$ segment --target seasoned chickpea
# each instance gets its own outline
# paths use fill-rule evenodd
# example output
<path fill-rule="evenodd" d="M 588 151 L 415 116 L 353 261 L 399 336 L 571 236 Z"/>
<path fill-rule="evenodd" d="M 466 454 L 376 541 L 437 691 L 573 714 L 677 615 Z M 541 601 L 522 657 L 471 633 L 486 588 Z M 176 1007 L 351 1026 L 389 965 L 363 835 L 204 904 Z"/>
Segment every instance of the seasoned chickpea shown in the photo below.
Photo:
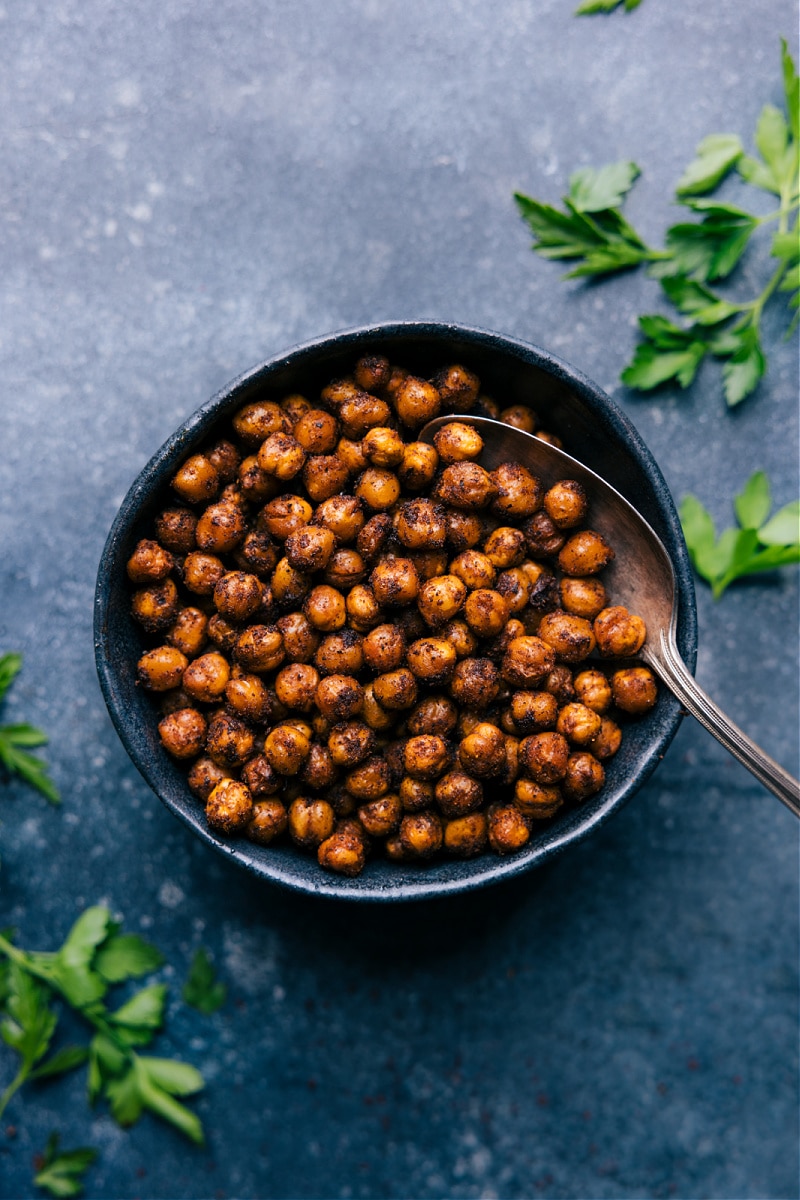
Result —
<path fill-rule="evenodd" d="M 570 529 L 579 525 L 585 520 L 588 509 L 588 502 L 585 490 L 579 482 L 572 480 L 562 480 L 548 490 L 544 498 L 544 509 L 558 529 Z"/>
<path fill-rule="evenodd" d="M 237 562 L 243 569 L 247 569 L 261 578 L 270 577 L 277 563 L 279 556 L 278 550 L 270 537 L 266 532 L 251 530 L 245 536 L 235 556 Z"/>
<path fill-rule="evenodd" d="M 411 550 L 439 550 L 445 545 L 446 531 L 445 511 L 442 506 L 425 499 L 407 500 L 399 506 L 394 518 L 395 533 L 402 545 Z"/>
<path fill-rule="evenodd" d="M 631 715 L 639 715 L 648 711 L 653 707 L 657 699 L 657 690 L 655 678 L 652 672 L 647 667 L 636 667 L 615 671 L 611 678 L 611 684 L 614 703 L 623 711 Z"/>
<path fill-rule="evenodd" d="M 345 625 L 347 616 L 344 597 L 338 590 L 326 584 L 315 586 L 306 598 L 303 607 L 304 614 L 313 628 L 323 632 L 328 632 L 340 629 Z"/>
<path fill-rule="evenodd" d="M 522 690 L 514 693 L 511 698 L 511 713 L 515 727 L 523 736 L 555 728 L 558 715 L 558 704 L 555 697 L 547 691 L 528 691 Z"/>
<path fill-rule="evenodd" d="M 346 721 L 334 726 L 328 738 L 327 746 L 333 762 L 337 767 L 352 768 L 373 754 L 375 746 L 375 733 L 361 721 Z"/>
<path fill-rule="evenodd" d="M 499 854 L 513 853 L 523 847 L 530 840 L 530 829 L 525 817 L 515 804 L 501 804 L 491 807 L 488 816 L 488 836 L 489 844 L 494 851 Z"/>
<path fill-rule="evenodd" d="M 311 746 L 309 737 L 300 729 L 288 724 L 283 724 L 272 729 L 264 739 L 264 754 L 274 769 L 281 775 L 292 776 L 298 774 L 309 755 Z"/>
<path fill-rule="evenodd" d="M 527 688 L 538 685 L 553 669 L 556 657 L 554 649 L 540 637 L 533 635 L 518 637 L 512 640 L 502 658 L 501 673 L 504 680 L 513 686 Z"/>
<path fill-rule="evenodd" d="M 364 688 L 364 698 L 361 713 L 362 721 L 372 729 L 379 732 L 385 732 L 392 728 L 395 722 L 395 713 L 389 712 L 382 708 L 375 697 L 373 685 L 369 683 Z"/>
<path fill-rule="evenodd" d="M 338 770 L 326 745 L 322 745 L 318 742 L 312 742 L 309 754 L 299 774 L 299 781 L 305 787 L 316 791 L 329 789 L 336 783 L 338 776 Z"/>
<path fill-rule="evenodd" d="M 542 685 L 543 689 L 554 696 L 560 706 L 569 702 L 576 697 L 572 671 L 566 666 L 558 663 L 547 675 Z"/>
<path fill-rule="evenodd" d="M 206 642 L 208 620 L 205 614 L 198 608 L 187 606 L 179 611 L 173 624 L 166 635 L 166 642 L 182 652 L 188 658 L 196 657 L 202 650 Z"/>
<path fill-rule="evenodd" d="M 127 563 L 127 575 L 132 582 L 141 584 L 158 582 L 166 578 L 174 566 L 174 560 L 172 554 L 157 542 L 150 539 L 141 539 L 137 545 Z"/>
<path fill-rule="evenodd" d="M 605 587 L 598 577 L 577 577 L 563 576 L 559 585 L 561 607 L 568 612 L 591 621 L 606 607 L 607 599 Z"/>
<path fill-rule="evenodd" d="M 352 629 L 343 629 L 338 633 L 324 637 L 314 657 L 314 663 L 321 674 L 357 675 L 364 666 L 363 642 L 361 636 Z"/>
<path fill-rule="evenodd" d="M 460 364 L 454 364 L 436 372 L 431 381 L 439 393 L 443 405 L 454 411 L 470 411 L 477 401 L 480 389 L 480 380 L 472 371 Z"/>
<path fill-rule="evenodd" d="M 240 506 L 229 501 L 222 500 L 207 507 L 198 519 L 195 532 L 196 542 L 199 549 L 218 555 L 229 552 L 238 546 L 244 537 L 246 530 L 245 516 Z"/>
<path fill-rule="evenodd" d="M 243 622 L 256 613 L 261 604 L 263 593 L 263 586 L 256 576 L 242 571 L 231 571 L 225 573 L 216 584 L 213 595 L 216 608 L 222 616 L 233 622 Z"/>
<path fill-rule="evenodd" d="M 233 779 L 223 778 L 213 789 L 206 802 L 205 814 L 208 825 L 215 832 L 224 836 L 230 836 L 240 833 L 246 828 L 253 816 L 253 799 L 246 785 Z"/>
<path fill-rule="evenodd" d="M 522 465 L 514 462 L 505 462 L 489 473 L 498 494 L 492 504 L 493 511 L 503 518 L 521 519 L 531 516 L 542 507 L 543 489 L 541 481 Z"/>
<path fill-rule="evenodd" d="M 452 620 L 463 606 L 467 597 L 467 587 L 456 575 L 448 574 L 426 581 L 419 590 L 418 607 L 421 614 L 429 625 L 436 626 Z"/>
<path fill-rule="evenodd" d="M 346 467 L 350 475 L 358 475 L 370 464 L 363 449 L 363 440 L 355 440 L 347 438 L 340 438 L 335 449 L 336 455 Z"/>
<path fill-rule="evenodd" d="M 458 711 L 454 703 L 446 696 L 434 694 L 426 697 L 417 704 L 409 715 L 406 723 L 409 734 L 434 734 L 446 738 L 452 734 L 456 727 L 458 716 Z"/>
<path fill-rule="evenodd" d="M 402 818 L 398 834 L 400 843 L 406 855 L 413 858 L 429 858 L 441 848 L 443 840 L 443 830 L 441 821 L 437 814 L 431 811 L 423 811 L 414 813 L 408 813 Z"/>
<path fill-rule="evenodd" d="M 254 801 L 252 817 L 247 825 L 246 832 L 248 839 L 259 845 L 268 845 L 285 832 L 288 826 L 288 815 L 285 807 L 281 801 L 275 798 L 267 798 Z"/>
<path fill-rule="evenodd" d="M 494 566 L 487 555 L 475 549 L 466 549 L 452 559 L 450 566 L 450 572 L 460 578 L 470 590 L 485 588 L 490 588 L 494 585 L 496 574 Z"/>
<path fill-rule="evenodd" d="M 467 657 L 460 660 L 455 667 L 449 690 L 451 695 L 458 705 L 468 708 L 481 710 L 486 708 L 494 702 L 498 695 L 500 684 L 499 672 L 492 660 L 486 657 Z"/>
<path fill-rule="evenodd" d="M 446 821 L 444 826 L 443 843 L 445 851 L 453 855 L 464 858 L 474 857 L 482 853 L 486 846 L 488 838 L 488 822 L 486 816 L 480 811 Z"/>
<path fill-rule="evenodd" d="M 250 455 L 242 460 L 239 469 L 239 488 L 247 501 L 254 504 L 263 504 L 277 495 L 280 490 L 280 483 L 278 479 L 259 466 L 257 455 Z"/>
<path fill-rule="evenodd" d="M 553 648 L 559 660 L 569 663 L 577 663 L 586 658 L 595 647 L 595 637 L 591 623 L 583 618 L 559 610 L 542 616 L 538 629 L 538 636 Z"/>
<path fill-rule="evenodd" d="M 345 400 L 360 393 L 363 389 L 359 388 L 352 377 L 346 377 L 329 382 L 322 390 L 320 396 L 324 404 L 336 411 Z"/>
<path fill-rule="evenodd" d="M 349 478 L 349 471 L 342 459 L 335 455 L 318 455 L 310 457 L 303 468 L 302 479 L 307 494 L 314 503 L 319 503 L 342 491 L 347 485 Z"/>
<path fill-rule="evenodd" d="M 282 638 L 286 658 L 293 662 L 306 663 L 312 660 L 320 642 L 320 638 L 304 615 L 298 611 L 282 616 L 277 622 L 277 627 Z"/>
<path fill-rule="evenodd" d="M 179 686 L 188 663 L 187 657 L 177 648 L 165 645 L 146 652 L 139 659 L 137 665 L 137 681 L 148 690 L 159 692 L 167 691 Z"/>
<path fill-rule="evenodd" d="M 561 783 L 561 787 L 564 795 L 568 799 L 578 801 L 585 800 L 598 792 L 603 786 L 605 774 L 602 764 L 590 752 L 582 751 L 570 755 L 565 775 Z"/>
<path fill-rule="evenodd" d="M 230 778 L 229 774 L 220 766 L 208 757 L 200 757 L 195 760 L 190 769 L 187 778 L 187 783 L 192 793 L 205 804 L 216 785 L 224 779 Z"/>
<path fill-rule="evenodd" d="M 545 785 L 537 783 L 533 780 L 524 778 L 516 780 L 514 798 L 515 804 L 526 818 L 541 819 L 547 819 L 553 816 L 563 805 L 563 795 L 558 785 Z"/>
<path fill-rule="evenodd" d="M 485 535 L 484 519 L 478 513 L 472 513 L 454 508 L 448 508 L 445 515 L 447 543 L 455 553 L 478 546 Z"/>
<path fill-rule="evenodd" d="M 300 416 L 293 429 L 293 435 L 306 454 L 316 455 L 333 453 L 339 439 L 339 424 L 335 417 L 324 410 L 310 408 Z"/>
<path fill-rule="evenodd" d="M 230 678 L 229 664 L 223 655 L 214 650 L 197 658 L 186 666 L 183 676 L 183 687 L 193 699 L 207 703 L 213 703 L 221 699 Z"/>
<path fill-rule="evenodd" d="M 303 498 L 293 495 L 285 495 L 271 499 L 261 512 L 260 520 L 269 535 L 279 541 L 285 541 L 290 535 L 309 523 L 313 514 L 312 506 Z"/>
<path fill-rule="evenodd" d="M 159 543 L 174 554 L 187 554 L 196 548 L 195 534 L 197 521 L 197 517 L 189 508 L 175 507 L 163 510 L 155 519 L 155 531 Z"/>
<path fill-rule="evenodd" d="M 236 715 L 252 723 L 261 724 L 270 716 L 271 705 L 269 692 L 259 676 L 242 674 L 230 679 L 225 688 L 225 697 L 227 705 Z"/>
<path fill-rule="evenodd" d="M 586 669 L 575 676 L 573 683 L 575 693 L 579 701 L 602 716 L 610 708 L 612 701 L 612 693 L 608 679 L 601 671 L 594 669 Z"/>
<path fill-rule="evenodd" d="M 374 755 L 352 769 L 346 776 L 345 785 L 347 791 L 359 801 L 377 800 L 389 791 L 390 781 L 390 774 L 389 767 L 385 759 L 378 755 Z"/>
<path fill-rule="evenodd" d="M 374 837 L 387 837 L 398 831 L 403 814 L 403 808 L 398 793 L 388 793 L 370 801 L 358 809 L 358 819 L 368 834 Z"/>
<path fill-rule="evenodd" d="M 362 557 L 358 552 L 348 548 L 341 548 L 334 552 L 323 575 L 323 579 L 326 584 L 339 590 L 344 593 L 362 581 L 366 574 L 367 569 Z"/>
<path fill-rule="evenodd" d="M 206 741 L 206 753 L 223 767 L 236 768 L 242 766 L 253 753 L 255 741 L 253 733 L 242 720 L 233 714 L 223 711 L 219 711 L 212 716 L 208 726 Z"/>
<path fill-rule="evenodd" d="M 419 491 L 431 484 L 438 468 L 438 455 L 434 447 L 426 443 L 420 442 L 406 443 L 403 453 L 403 458 L 397 469 L 398 475 L 404 487 L 411 491 Z"/>
<path fill-rule="evenodd" d="M 250 758 L 243 766 L 241 772 L 242 781 L 248 786 L 254 798 L 259 798 L 276 795 L 284 786 L 285 780 L 275 770 L 263 753 Z"/>
<path fill-rule="evenodd" d="M 458 758 L 463 771 L 478 778 L 487 778 L 501 774 L 506 764 L 506 737 L 496 725 L 486 722 L 480 722 L 461 741 L 458 748 Z"/>
<path fill-rule="evenodd" d="M 482 783 L 461 771 L 453 770 L 441 777 L 435 785 L 435 800 L 444 816 L 450 818 L 464 816 L 481 808 L 484 802 L 484 792 Z"/>
<path fill-rule="evenodd" d="M 565 737 L 574 745 L 585 746 L 589 744 L 600 731 L 601 723 L 601 718 L 599 714 L 587 706 L 579 702 L 573 702 L 560 709 L 556 726 L 557 731 Z"/>
<path fill-rule="evenodd" d="M 276 677 L 274 687 L 278 699 L 287 709 L 308 713 L 314 709 L 316 692 L 320 679 L 318 671 L 312 665 L 296 662 L 283 668 Z"/>
<path fill-rule="evenodd" d="M 147 633 L 154 633 L 167 629 L 174 621 L 178 611 L 179 600 L 177 588 L 173 580 L 168 578 L 136 591 L 132 599 L 132 615 Z"/>
<path fill-rule="evenodd" d="M 391 416 L 391 410 L 386 402 L 366 392 L 359 391 L 344 400 L 337 412 L 344 432 L 347 437 L 353 439 L 363 438 L 371 428 L 386 425 Z"/>
<path fill-rule="evenodd" d="M 476 428 L 465 423 L 454 421 L 439 428 L 434 435 L 434 444 L 441 462 L 446 464 L 475 459 L 479 457 L 483 450 L 483 440 Z"/>
<path fill-rule="evenodd" d="M 538 430 L 535 435 L 536 437 L 545 442 L 553 445 L 559 448 L 563 448 L 563 442 L 558 436 L 543 430 Z"/>
<path fill-rule="evenodd" d="M 528 433 L 534 433 L 538 426 L 538 418 L 535 412 L 528 406 L 521 404 L 517 404 L 504 408 L 499 414 L 499 419 L 504 423 Z"/>
<path fill-rule="evenodd" d="M 394 670 L 405 662 L 406 649 L 406 640 L 401 630 L 394 624 L 383 624 L 374 628 L 363 638 L 362 649 L 365 662 L 372 671 L 383 673 Z"/>
<path fill-rule="evenodd" d="M 389 360 L 383 355 L 367 355 L 359 359 L 354 370 L 354 380 L 357 386 L 363 390 L 379 392 L 384 389 L 390 379 L 391 367 Z"/>
<path fill-rule="evenodd" d="M 396 623 L 402 632 L 408 643 L 426 635 L 429 631 L 418 609 L 415 607 L 402 610 L 395 618 Z"/>
<path fill-rule="evenodd" d="M 365 470 L 359 478 L 355 488 L 355 493 L 369 509 L 380 512 L 385 511 L 393 507 L 399 498 L 400 494 L 400 484 L 396 475 L 392 472 L 383 468 L 371 467 Z"/>
<path fill-rule="evenodd" d="M 352 628 L 361 633 L 366 633 L 381 621 L 382 611 L 375 597 L 373 589 L 369 586 L 359 584 L 350 590 L 345 602 L 348 623 Z"/>
<path fill-rule="evenodd" d="M 161 742 L 170 755 L 180 760 L 194 758 L 201 753 L 204 747 L 207 730 L 207 722 L 201 713 L 193 708 L 183 708 L 164 716 L 157 726 Z"/>
<path fill-rule="evenodd" d="M 410 737 L 406 742 L 403 751 L 403 763 L 406 774 L 411 777 L 426 780 L 435 780 L 446 771 L 450 761 L 450 755 L 447 744 L 443 738 L 437 735 L 422 734 Z"/>
<path fill-rule="evenodd" d="M 556 556 L 565 544 L 565 534 L 561 532 L 544 510 L 539 510 L 521 526 L 530 553 L 536 558 L 548 558 Z"/>
<path fill-rule="evenodd" d="M 434 802 L 434 782 L 421 780 L 406 776 L 400 782 L 398 792 L 403 811 L 411 813 L 420 812 L 430 808 Z"/>
<path fill-rule="evenodd" d="M 519 751 L 521 767 L 536 783 L 551 784 L 559 782 L 565 775 L 570 751 L 566 738 L 558 732 L 541 732 L 527 737 L 521 742 Z"/>
<path fill-rule="evenodd" d="M 277 627 L 265 625 L 251 625 L 244 630 L 237 639 L 235 650 L 235 658 L 246 670 L 258 673 L 276 669 L 285 657 L 282 637 Z"/>
<path fill-rule="evenodd" d="M 448 555 L 446 550 L 429 550 L 411 552 L 410 557 L 416 569 L 420 583 L 447 573 L 448 565 Z"/>
<path fill-rule="evenodd" d="M 359 835 L 357 823 L 345 820 L 339 823 L 332 834 L 319 845 L 317 852 L 317 858 L 320 866 L 348 877 L 355 877 L 362 871 L 366 860 L 366 845 L 363 835 Z"/>
<path fill-rule="evenodd" d="M 434 384 L 409 374 L 400 383 L 394 395 L 394 403 L 397 414 L 401 421 L 410 428 L 419 428 L 438 415 L 441 407 L 441 396 Z"/>
<path fill-rule="evenodd" d="M 452 463 L 443 470 L 435 490 L 437 499 L 454 508 L 469 511 L 479 510 L 488 506 L 498 495 L 497 487 L 489 473 L 476 463 L 468 461 Z"/>
<path fill-rule="evenodd" d="M 610 718 L 602 716 L 600 729 L 590 745 L 591 752 L 600 760 L 605 760 L 613 756 L 619 749 L 622 739 L 622 732 L 618 724 Z"/>
<path fill-rule="evenodd" d="M 189 457 L 178 470 L 172 481 L 172 487 L 181 499 L 189 503 L 201 503 L 212 499 L 219 491 L 221 482 L 219 475 L 212 463 L 205 455 L 197 454 Z"/>
<path fill-rule="evenodd" d="M 232 655 L 235 650 L 236 643 L 241 632 L 241 627 L 230 622 L 218 613 L 214 613 L 208 620 L 207 627 L 208 639 L 216 646 L 219 651 Z"/>
<path fill-rule="evenodd" d="M 290 534 L 285 543 L 286 556 L 293 569 L 304 572 L 312 572 L 324 569 L 328 565 L 336 546 L 336 539 L 334 533 L 324 526 L 306 525 L 302 529 Z"/>
<path fill-rule="evenodd" d="M 270 401 L 256 401 L 245 406 L 237 412 L 233 419 L 233 425 L 236 433 L 248 445 L 257 446 L 272 434 L 278 432 L 288 432 L 290 425 L 288 418 L 278 404 Z"/>
<path fill-rule="evenodd" d="M 429 686 L 445 683 L 453 673 L 457 660 L 455 649 L 446 639 L 427 637 L 414 641 L 407 649 L 407 665 L 413 674 Z"/>
<path fill-rule="evenodd" d="M 290 394 L 283 398 L 280 403 L 280 407 L 288 419 L 293 430 L 297 423 L 313 406 L 308 399 L 300 394 Z"/>
<path fill-rule="evenodd" d="M 506 601 L 511 614 L 521 613 L 527 606 L 531 597 L 532 587 L 527 574 L 520 566 L 500 572 L 496 582 L 496 590 Z"/>
<path fill-rule="evenodd" d="M 338 674 L 331 674 L 322 679 L 318 685 L 316 693 L 316 704 L 322 715 L 333 721 L 346 721 L 360 712 L 363 704 L 363 689 L 355 677 Z"/>
<path fill-rule="evenodd" d="M 464 621 L 457 620 L 449 622 L 442 626 L 438 627 L 438 634 L 452 644 L 458 658 L 465 658 L 474 654 L 478 645 L 477 637 Z"/>
<path fill-rule="evenodd" d="M 344 545 L 355 541 L 365 524 L 362 502 L 356 497 L 342 494 L 330 497 L 319 505 L 314 514 L 314 523 L 331 531 L 338 545 Z"/>
<path fill-rule="evenodd" d="M 333 834 L 336 821 L 333 809 L 327 801 L 315 798 L 297 797 L 291 804 L 288 811 L 288 826 L 290 836 L 295 843 L 307 849 L 315 849 Z"/>
<path fill-rule="evenodd" d="M 413 674 L 406 668 L 399 669 L 379 675 L 373 681 L 373 689 L 375 697 L 382 708 L 392 711 L 400 710 L 412 707 L 417 700 L 417 687 Z"/>
<path fill-rule="evenodd" d="M 186 556 L 183 568 L 183 582 L 187 589 L 198 595 L 213 595 L 216 585 L 225 573 L 225 567 L 222 561 L 218 556 L 199 551 L 195 551 Z"/>
<path fill-rule="evenodd" d="M 397 431 L 389 427 L 377 426 L 368 430 L 364 436 L 362 444 L 365 456 L 373 467 L 393 469 L 397 468 L 402 461 L 405 447 L 404 442 Z"/>
<path fill-rule="evenodd" d="M 527 546 L 524 535 L 520 529 L 507 526 L 500 526 L 493 531 L 486 540 L 483 547 L 484 553 L 495 568 L 500 571 L 517 566 L 525 559 L 527 552 Z"/>
<path fill-rule="evenodd" d="M 572 576 L 594 575 L 607 566 L 614 558 L 614 551 L 599 533 L 589 530 L 582 530 L 570 536 L 558 554 L 558 564 L 563 573 Z"/>
<path fill-rule="evenodd" d="M 598 648 L 603 656 L 630 657 L 638 653 L 646 639 L 646 626 L 641 617 L 630 613 L 626 607 L 619 605 L 603 609 L 594 620 L 594 630 Z"/>
<path fill-rule="evenodd" d="M 417 572 L 412 561 L 407 558 L 385 558 L 377 564 L 370 576 L 370 581 L 376 600 L 381 607 L 395 608 L 410 604 L 416 599 L 420 590 Z"/>
<path fill-rule="evenodd" d="M 364 560 L 371 561 L 382 552 L 388 541 L 393 529 L 393 525 L 391 517 L 384 513 L 379 513 L 370 518 L 359 533 L 356 540 L 357 550 Z"/>
<path fill-rule="evenodd" d="M 278 561 L 270 579 L 270 585 L 275 602 L 281 605 L 297 604 L 308 592 L 312 586 L 308 575 L 295 569 L 289 561 L 288 557 L 285 556 Z"/>

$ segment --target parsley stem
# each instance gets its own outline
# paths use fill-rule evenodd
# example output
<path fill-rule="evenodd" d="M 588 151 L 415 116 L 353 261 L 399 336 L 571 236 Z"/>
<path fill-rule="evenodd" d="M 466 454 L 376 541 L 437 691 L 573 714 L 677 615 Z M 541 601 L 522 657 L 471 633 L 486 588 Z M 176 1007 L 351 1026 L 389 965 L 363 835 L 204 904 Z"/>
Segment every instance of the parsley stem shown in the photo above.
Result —
<path fill-rule="evenodd" d="M 30 1068 L 29 1064 L 23 1063 L 15 1077 L 0 1096 L 0 1119 L 14 1094 L 22 1087 L 28 1077 Z"/>

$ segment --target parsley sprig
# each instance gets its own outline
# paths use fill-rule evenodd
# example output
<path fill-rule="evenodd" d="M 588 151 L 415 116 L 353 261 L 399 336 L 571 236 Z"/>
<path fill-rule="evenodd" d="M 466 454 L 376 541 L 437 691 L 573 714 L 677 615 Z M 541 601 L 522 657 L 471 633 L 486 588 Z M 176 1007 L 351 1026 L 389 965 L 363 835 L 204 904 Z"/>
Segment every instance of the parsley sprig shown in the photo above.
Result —
<path fill-rule="evenodd" d="M 765 472 L 756 471 L 733 501 L 738 526 L 728 528 L 718 538 L 711 515 L 694 495 L 686 495 L 680 506 L 680 517 L 691 560 L 698 574 L 710 584 L 715 600 L 736 579 L 800 562 L 800 501 L 790 502 L 770 517 L 772 502 L 769 482 Z"/>
<path fill-rule="evenodd" d="M 0 725 L 0 763 L 8 775 L 16 775 L 38 790 L 53 804 L 60 803 L 60 794 L 49 776 L 46 762 L 27 751 L 45 745 L 49 738 L 40 730 L 28 724 Z M 0 702 L 2 702 L 22 666 L 22 656 L 18 653 L 11 652 L 0 655 Z"/>
<path fill-rule="evenodd" d="M 626 12 L 631 11 L 638 7 L 642 0 L 584 0 L 575 11 L 575 15 L 591 15 L 599 13 L 606 13 L 611 12 L 623 5 Z"/>
<path fill-rule="evenodd" d="M 696 219 L 680 221 L 666 229 L 664 250 L 649 247 L 624 216 L 620 206 L 641 172 L 634 162 L 621 162 L 595 170 L 586 167 L 571 177 L 563 211 L 517 192 L 515 196 L 519 211 L 534 233 L 533 250 L 547 259 L 564 259 L 576 263 L 566 277 L 603 277 L 645 264 L 678 314 L 674 320 L 657 313 L 639 317 L 641 340 L 620 379 L 628 386 L 645 392 L 673 380 L 684 388 L 693 382 L 701 363 L 709 356 L 721 360 L 725 398 L 731 407 L 753 392 L 766 371 L 767 361 L 760 334 L 764 309 L 777 293 L 789 293 L 788 306 L 797 310 L 800 302 L 800 244 L 798 237 L 800 142 L 800 83 L 786 44 L 782 39 L 782 68 L 786 114 L 770 104 L 762 110 L 755 133 L 755 155 L 748 155 L 736 134 L 714 134 L 702 140 L 676 187 L 676 200 Z M 771 229 L 773 268 L 759 295 L 744 301 L 727 298 L 712 286 L 731 277 L 757 232 Z M 777 209 L 760 216 L 709 195 L 735 170 L 743 183 L 777 196 Z"/>
<path fill-rule="evenodd" d="M 53 1197 L 73 1197 L 81 1194 L 83 1190 L 83 1176 L 98 1156 L 94 1148 L 84 1147 L 66 1151 L 59 1151 L 60 1137 L 54 1131 L 50 1136 L 43 1154 L 36 1164 L 37 1170 L 33 1183 Z"/>
<path fill-rule="evenodd" d="M 186 1003 L 206 1015 L 210 1015 L 217 1011 L 225 1001 L 227 996 L 227 989 L 225 984 L 217 979 L 213 964 L 206 949 L 199 946 L 193 958 L 189 974 L 182 990 L 182 997 Z"/>
<path fill-rule="evenodd" d="M 176 1098 L 194 1094 L 204 1087 L 203 1076 L 193 1066 L 177 1060 L 142 1055 L 139 1049 L 149 1045 L 163 1026 L 167 989 L 161 982 L 144 986 L 119 1007 L 111 1008 L 105 1002 L 111 986 L 148 975 L 164 962 L 159 951 L 136 935 L 122 933 L 106 907 L 90 907 L 78 918 L 60 949 L 54 952 L 26 951 L 15 945 L 7 933 L 0 935 L 2 1021 L 0 1035 L 20 1056 L 20 1067 L 0 1098 L 0 1116 L 18 1089 L 28 1080 L 57 1075 L 88 1062 L 87 1089 L 91 1104 L 104 1097 L 116 1122 L 125 1127 L 134 1124 L 146 1109 L 176 1127 L 193 1142 L 201 1145 L 205 1139 L 199 1118 Z M 59 1020 L 50 1003 L 55 997 L 70 1006 L 94 1031 L 88 1046 L 66 1046 L 46 1058 Z"/>

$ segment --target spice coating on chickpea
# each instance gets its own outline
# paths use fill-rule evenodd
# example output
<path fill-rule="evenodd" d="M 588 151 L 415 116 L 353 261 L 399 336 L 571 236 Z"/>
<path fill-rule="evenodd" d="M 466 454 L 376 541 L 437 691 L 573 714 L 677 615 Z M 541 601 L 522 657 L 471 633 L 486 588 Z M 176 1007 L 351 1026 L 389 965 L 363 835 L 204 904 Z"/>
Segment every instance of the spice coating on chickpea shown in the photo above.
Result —
<path fill-rule="evenodd" d="M 225 778 L 214 787 L 206 802 L 206 818 L 209 826 L 213 831 L 225 836 L 231 836 L 241 832 L 246 828 L 253 815 L 253 799 L 246 785 L 233 779 Z"/>
<path fill-rule="evenodd" d="M 189 664 L 186 656 L 177 648 L 170 646 L 161 646 L 142 655 L 137 664 L 137 681 L 148 690 L 156 692 L 164 692 L 177 687 L 181 682 Z"/>
<path fill-rule="evenodd" d="M 646 640 L 646 626 L 641 617 L 630 613 L 625 606 L 612 606 L 602 610 L 594 620 L 594 631 L 597 641 L 598 648 L 603 656 L 624 657 L 631 657 L 639 652 Z"/>
<path fill-rule="evenodd" d="M 631 715 L 641 715 L 653 707 L 657 699 L 657 688 L 654 674 L 647 667 L 636 667 L 615 671 L 611 678 L 611 685 L 614 702 L 621 710 Z"/>
<path fill-rule="evenodd" d="M 159 722 L 158 729 L 161 743 L 170 755 L 178 759 L 188 759 L 195 758 L 203 751 L 207 730 L 206 720 L 198 710 L 191 708 L 183 708 L 167 715 Z"/>

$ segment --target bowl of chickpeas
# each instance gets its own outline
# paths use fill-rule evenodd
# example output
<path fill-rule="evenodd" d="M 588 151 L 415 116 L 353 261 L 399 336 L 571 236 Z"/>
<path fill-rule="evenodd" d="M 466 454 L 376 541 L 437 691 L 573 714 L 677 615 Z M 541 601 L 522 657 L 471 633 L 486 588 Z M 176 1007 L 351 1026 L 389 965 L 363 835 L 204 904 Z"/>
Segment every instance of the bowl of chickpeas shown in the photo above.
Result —
<path fill-rule="evenodd" d="M 680 723 L 680 706 L 637 657 L 648 634 L 641 617 L 615 602 L 610 577 L 624 568 L 608 539 L 593 531 L 591 508 L 579 483 L 566 477 L 547 487 L 523 461 L 495 463 L 488 452 L 497 421 L 559 445 L 618 489 L 655 529 L 671 555 L 679 601 L 678 646 L 690 668 L 696 658 L 696 617 L 690 565 L 673 501 L 657 465 L 626 415 L 587 377 L 540 348 L 495 333 L 451 324 L 406 321 L 335 333 L 275 357 L 237 378 L 187 419 L 141 471 L 119 509 L 100 562 L 95 603 L 95 645 L 99 678 L 110 715 L 133 762 L 164 804 L 210 846 L 265 880 L 306 893 L 364 901 L 404 901 L 460 893 L 519 876 L 589 835 L 627 801 L 655 769 Z"/>

